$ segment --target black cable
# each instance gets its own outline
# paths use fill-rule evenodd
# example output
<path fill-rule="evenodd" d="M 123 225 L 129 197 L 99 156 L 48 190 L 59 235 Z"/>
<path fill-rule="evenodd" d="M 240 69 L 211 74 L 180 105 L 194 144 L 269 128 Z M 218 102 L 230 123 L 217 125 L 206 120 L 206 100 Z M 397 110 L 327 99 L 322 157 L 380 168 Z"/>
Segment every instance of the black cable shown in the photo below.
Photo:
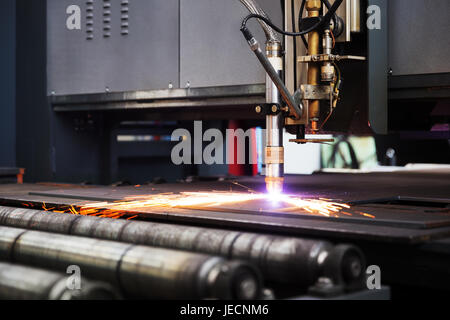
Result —
<path fill-rule="evenodd" d="M 313 31 L 322 25 L 323 21 L 323 19 L 319 19 L 321 20 L 315 25 L 311 27 L 307 30 L 300 32 L 287 32 L 281 29 L 272 23 L 270 20 L 263 16 L 256 14 L 249 14 L 244 20 L 241 27 L 241 31 L 247 28 L 246 25 L 249 20 L 253 18 L 256 18 L 261 20 L 271 27 L 274 30 L 279 33 L 283 35 L 296 37 L 297 36 L 305 35 Z"/>
<path fill-rule="evenodd" d="M 306 4 L 306 0 L 303 0 L 302 3 L 302 7 L 301 7 L 298 19 L 298 21 L 299 29 L 302 24 L 304 8 Z M 332 18 L 333 21 L 335 26 L 335 30 L 333 30 L 333 36 L 334 34 L 336 39 L 338 36 L 336 33 L 338 26 L 338 19 L 339 19 L 336 13 L 335 13 Z M 330 10 L 331 6 L 331 5 L 328 0 L 322 0 L 323 4 L 324 3 L 328 10 Z M 304 42 L 307 49 L 308 47 L 307 43 L 305 38 Z M 304 38 L 304 36 L 301 37 Z"/>
<path fill-rule="evenodd" d="M 325 16 L 319 17 L 319 21 L 314 25 L 306 30 L 298 32 L 287 32 L 278 27 L 271 22 L 271 20 L 261 15 L 255 14 L 250 14 L 244 19 L 242 23 L 241 30 L 246 29 L 247 24 L 250 19 L 255 18 L 259 19 L 263 21 L 277 32 L 284 35 L 296 37 L 297 36 L 305 35 L 319 28 L 324 24 L 330 21 L 331 18 L 339 7 L 342 4 L 343 0 L 336 0 L 330 9 Z"/>
<path fill-rule="evenodd" d="M 301 31 L 300 29 L 302 24 L 303 16 L 304 9 L 306 5 L 306 0 L 303 0 L 301 4 L 300 10 L 299 17 L 298 21 L 299 31 Z M 305 36 L 303 34 L 301 37 L 304 44 L 307 50 L 308 50 L 308 43 Z"/>
<path fill-rule="evenodd" d="M 339 32 L 339 18 L 337 14 L 335 13 L 332 18 L 334 25 L 334 30 L 332 31 L 335 38 L 339 37 L 340 33 Z M 328 10 L 330 10 L 331 6 L 330 2 L 327 0 L 322 0 L 323 4 L 324 3 Z"/>
<path fill-rule="evenodd" d="M 327 10 L 330 10 L 331 6 L 330 2 L 327 0 L 322 0 L 322 1 L 325 5 L 327 8 Z M 337 16 L 336 12 L 333 16 L 333 18 L 332 18 L 335 24 L 336 27 L 337 25 Z"/>

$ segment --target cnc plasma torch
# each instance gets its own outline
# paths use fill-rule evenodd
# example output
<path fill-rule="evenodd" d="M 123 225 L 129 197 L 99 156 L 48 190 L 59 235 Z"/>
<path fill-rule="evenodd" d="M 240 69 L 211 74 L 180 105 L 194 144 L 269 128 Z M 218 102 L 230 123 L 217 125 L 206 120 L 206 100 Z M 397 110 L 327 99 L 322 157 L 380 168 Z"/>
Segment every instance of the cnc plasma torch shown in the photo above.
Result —
<path fill-rule="evenodd" d="M 278 194 L 283 191 L 284 177 L 284 160 L 283 131 L 284 127 L 288 132 L 296 134 L 297 138 L 290 141 L 302 144 L 330 142 L 330 140 L 318 139 L 305 139 L 305 133 L 318 134 L 331 116 L 339 100 L 339 94 L 342 80 L 339 69 L 336 62 L 344 59 L 365 60 L 364 57 L 332 55 L 335 41 L 343 31 L 343 20 L 335 13 L 344 0 L 337 0 L 331 5 L 328 0 L 303 0 L 299 21 L 300 32 L 287 32 L 279 28 L 272 23 L 266 13 L 252 0 L 240 0 L 252 13 L 243 20 L 241 30 L 252 50 L 267 73 L 266 86 L 266 105 L 256 107 L 256 112 L 266 114 L 266 145 L 265 152 L 266 174 L 266 187 L 268 192 L 272 194 Z M 283 48 L 280 40 L 275 36 L 275 32 L 288 36 L 297 37 L 301 36 L 307 45 L 309 55 L 299 57 L 297 62 L 306 63 L 308 67 L 307 84 L 303 85 L 292 96 L 283 82 Z M 247 22 L 253 18 L 257 18 L 265 32 L 266 38 L 266 56 L 262 51 L 258 42 L 247 27 Z M 325 120 L 321 121 L 320 116 L 321 100 L 328 101 L 330 110 Z M 303 20 L 302 14 L 305 7 L 308 14 Z M 323 6 L 327 7 L 327 13 L 323 15 L 324 10 Z M 304 35 L 308 35 L 308 42 L 306 43 Z M 303 106 L 306 101 L 307 107 Z"/>

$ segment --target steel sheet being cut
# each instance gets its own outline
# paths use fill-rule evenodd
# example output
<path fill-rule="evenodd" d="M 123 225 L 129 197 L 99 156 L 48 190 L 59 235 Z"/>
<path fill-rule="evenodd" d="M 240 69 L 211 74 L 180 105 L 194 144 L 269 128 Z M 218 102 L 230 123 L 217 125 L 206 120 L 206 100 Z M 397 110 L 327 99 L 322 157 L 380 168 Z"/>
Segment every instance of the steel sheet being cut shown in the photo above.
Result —
<path fill-rule="evenodd" d="M 392 206 L 379 204 L 376 200 L 341 210 L 335 214 L 327 215 L 322 215 L 316 212 L 310 212 L 300 207 L 293 206 L 292 204 L 264 199 L 250 200 L 227 203 L 177 206 L 178 209 L 213 212 L 258 215 L 304 219 L 336 221 L 337 222 L 343 221 L 353 223 L 422 229 L 450 226 L 450 215 L 448 210 L 440 210 L 432 207 L 408 206 Z M 122 193 L 114 192 L 104 194 L 104 188 L 97 189 L 43 192 L 33 192 L 29 195 L 78 200 L 77 204 L 85 200 L 99 203 L 120 201 L 131 197 L 129 196 L 137 191 L 122 190 Z M 146 192 L 146 188 L 142 189 L 130 199 L 139 199 L 155 192 L 154 191 Z M 145 206 L 126 209 L 132 212 L 146 214 L 149 210 Z M 221 197 L 218 193 L 211 192 L 211 196 Z M 153 207 L 150 209 L 159 210 Z"/>
<path fill-rule="evenodd" d="M 130 213 L 130 215 L 138 214 L 140 219 L 144 219 L 243 230 L 256 230 L 273 233 L 280 233 L 293 235 L 372 240 L 386 242 L 422 242 L 432 238 L 439 238 L 450 234 L 450 214 L 445 202 L 450 198 L 449 175 L 443 174 L 389 174 L 346 175 L 342 174 L 287 177 L 288 192 L 300 196 L 311 199 L 324 198 L 346 203 L 400 196 L 440 199 L 442 203 L 410 204 L 392 204 L 370 201 L 352 206 L 352 216 L 343 215 L 338 218 L 321 217 L 300 211 L 274 210 L 260 203 L 231 205 L 222 205 L 217 207 L 177 208 L 143 208 Z M 256 192 L 264 187 L 262 179 L 249 178 L 238 180 L 238 185 L 232 181 L 153 185 L 138 187 L 97 187 L 54 185 L 32 185 L 0 187 L 0 196 L 2 205 L 13 205 L 20 206 L 24 202 L 34 203 L 39 210 L 44 202 L 49 205 L 80 205 L 93 202 L 118 200 L 133 196 L 172 192 L 226 191 L 245 192 L 250 188 Z M 375 219 L 362 216 L 356 212 L 364 212 L 376 217 Z"/>

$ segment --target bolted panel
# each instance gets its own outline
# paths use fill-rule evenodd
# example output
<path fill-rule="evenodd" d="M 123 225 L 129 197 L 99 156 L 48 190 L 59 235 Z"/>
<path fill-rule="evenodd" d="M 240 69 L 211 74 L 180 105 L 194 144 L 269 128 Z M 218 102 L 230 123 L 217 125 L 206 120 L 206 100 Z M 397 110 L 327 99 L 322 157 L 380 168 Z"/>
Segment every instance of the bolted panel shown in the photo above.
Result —
<path fill-rule="evenodd" d="M 179 0 L 47 0 L 48 72 L 48 94 L 62 95 L 143 90 L 165 89 L 172 85 L 178 88 L 179 66 Z"/>

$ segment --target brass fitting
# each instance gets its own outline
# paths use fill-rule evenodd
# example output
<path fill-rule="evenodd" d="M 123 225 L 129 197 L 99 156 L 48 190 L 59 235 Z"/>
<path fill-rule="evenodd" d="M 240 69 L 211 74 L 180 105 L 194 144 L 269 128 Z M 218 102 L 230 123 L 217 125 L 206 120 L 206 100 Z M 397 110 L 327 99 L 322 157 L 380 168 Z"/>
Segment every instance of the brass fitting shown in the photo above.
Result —
<path fill-rule="evenodd" d="M 311 124 L 313 134 L 318 132 L 318 124 L 317 120 L 320 115 L 320 100 L 311 100 L 308 107 L 309 111 L 309 120 Z M 308 55 L 315 55 L 319 54 L 320 38 L 319 32 L 314 31 L 308 34 L 308 44 L 309 42 L 308 51 Z M 317 63 L 308 63 L 308 84 L 313 85 L 319 85 L 320 69 Z M 320 14 L 321 4 L 321 0 L 308 0 L 306 3 L 306 9 L 308 13 L 308 17 L 318 17 Z"/>
<path fill-rule="evenodd" d="M 321 8 L 321 0 L 307 0 L 305 7 L 307 11 L 315 11 L 319 12 Z"/>
<path fill-rule="evenodd" d="M 335 74 L 334 66 L 330 64 L 326 64 L 321 67 L 321 77 L 322 81 L 326 82 L 330 82 L 334 80 Z"/>

